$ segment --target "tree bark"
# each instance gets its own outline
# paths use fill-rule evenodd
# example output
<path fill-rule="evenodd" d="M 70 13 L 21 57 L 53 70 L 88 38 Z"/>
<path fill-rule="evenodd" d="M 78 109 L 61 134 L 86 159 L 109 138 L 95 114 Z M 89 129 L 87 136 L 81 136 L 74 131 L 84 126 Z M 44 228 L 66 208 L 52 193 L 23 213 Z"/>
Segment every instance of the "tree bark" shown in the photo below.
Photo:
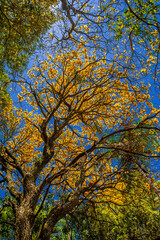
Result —
<path fill-rule="evenodd" d="M 25 204 L 22 206 L 18 207 L 18 209 L 16 209 L 16 220 L 15 227 L 16 225 L 15 234 L 15 240 L 32 240 L 32 228 L 34 220 L 34 214 L 30 207 Z"/>
<path fill-rule="evenodd" d="M 56 225 L 59 220 L 66 216 L 66 214 L 67 214 L 72 211 L 75 207 L 79 205 L 79 197 L 75 196 L 77 197 L 74 198 L 70 201 L 66 203 L 62 204 L 57 204 L 57 206 L 53 207 L 50 212 L 44 223 L 44 225 L 42 227 L 38 240 L 50 240 L 50 237 L 53 232 L 53 229 L 55 225 Z"/>
<path fill-rule="evenodd" d="M 38 189 L 36 187 L 34 179 L 32 175 L 27 173 L 23 180 L 23 187 L 24 191 L 22 195 L 21 196 L 19 203 L 15 208 L 16 221 L 15 226 L 15 240 L 32 240 L 32 229 L 34 224 L 35 218 L 34 212 L 37 204 L 39 193 Z"/>

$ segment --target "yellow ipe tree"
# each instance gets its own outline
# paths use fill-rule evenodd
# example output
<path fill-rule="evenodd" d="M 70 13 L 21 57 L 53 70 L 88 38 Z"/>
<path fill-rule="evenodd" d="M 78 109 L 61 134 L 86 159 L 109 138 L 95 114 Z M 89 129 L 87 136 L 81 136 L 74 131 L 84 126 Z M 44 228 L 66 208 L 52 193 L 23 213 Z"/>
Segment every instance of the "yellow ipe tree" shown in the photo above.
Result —
<path fill-rule="evenodd" d="M 101 59 L 97 59 L 95 51 L 89 53 L 82 44 L 75 46 L 75 51 L 59 52 L 47 56 L 46 60 L 34 64 L 33 68 L 28 72 L 29 78 L 20 81 L 21 92 L 17 95 L 19 104 L 6 106 L 1 115 L 8 123 L 8 127 L 14 126 L 14 135 L 9 138 L 1 139 L 0 153 L 2 189 L 10 195 L 9 202 L 15 217 L 15 240 L 27 240 L 34 239 L 49 240 L 58 221 L 77 208 L 83 203 L 90 201 L 104 201 L 103 195 L 108 195 L 107 202 L 114 198 L 113 190 L 117 191 L 118 186 L 123 190 L 120 183 L 120 170 L 112 165 L 112 160 L 120 159 L 119 151 L 130 151 L 123 133 L 147 128 L 148 134 L 155 135 L 159 129 L 153 124 L 157 124 L 158 111 L 151 106 L 147 87 L 139 82 L 138 84 L 131 82 L 132 76 L 139 78 L 139 74 L 133 68 L 127 73 L 124 68 L 108 61 L 104 55 Z M 36 220 L 45 206 L 49 195 L 50 201 L 50 208 L 38 226 L 34 228 Z M 131 154 L 141 154 L 147 157 L 145 150 L 142 146 L 140 150 L 132 149 Z M 146 114 L 145 106 L 150 109 L 150 116 Z"/>

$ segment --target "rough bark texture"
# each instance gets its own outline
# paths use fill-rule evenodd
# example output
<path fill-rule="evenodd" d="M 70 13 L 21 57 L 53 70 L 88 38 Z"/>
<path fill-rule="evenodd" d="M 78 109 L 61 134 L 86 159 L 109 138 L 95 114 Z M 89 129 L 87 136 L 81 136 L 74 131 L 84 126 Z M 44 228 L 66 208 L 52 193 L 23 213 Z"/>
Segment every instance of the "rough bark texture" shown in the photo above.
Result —
<path fill-rule="evenodd" d="M 32 229 L 33 221 L 34 217 L 33 212 L 29 206 L 24 205 L 19 207 L 16 212 L 16 223 L 15 236 L 15 240 L 31 240 L 32 238 Z"/>
<path fill-rule="evenodd" d="M 26 174 L 25 178 L 24 178 L 23 182 L 24 192 L 22 197 L 22 194 L 19 203 L 20 204 L 15 207 L 16 220 L 15 226 L 15 240 L 32 240 L 32 230 L 34 223 L 34 211 L 37 203 L 38 197 L 39 194 L 32 176 L 31 174 Z"/>

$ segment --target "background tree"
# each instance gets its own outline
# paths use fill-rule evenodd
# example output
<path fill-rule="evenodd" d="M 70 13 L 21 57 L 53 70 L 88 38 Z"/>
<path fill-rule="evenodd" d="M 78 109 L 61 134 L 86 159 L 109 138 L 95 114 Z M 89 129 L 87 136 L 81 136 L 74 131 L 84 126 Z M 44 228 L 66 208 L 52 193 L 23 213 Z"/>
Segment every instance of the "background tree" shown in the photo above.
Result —
<path fill-rule="evenodd" d="M 114 19 L 110 23 L 110 27 L 113 33 L 115 38 L 119 40 L 121 39 L 125 42 L 127 53 L 130 57 L 128 62 L 134 63 L 138 68 L 138 63 L 141 68 L 141 71 L 145 74 L 149 74 L 154 80 L 158 85 L 159 73 L 159 60 L 160 48 L 159 43 L 160 37 L 160 23 L 159 19 L 160 13 L 160 6 L 159 1 L 139 1 L 135 0 L 131 1 L 126 0 L 124 1 L 112 1 L 106 2 L 105 6 L 106 14 L 113 9 L 117 9 L 117 15 L 114 13 Z M 115 10 L 112 12 L 116 12 Z"/>
<path fill-rule="evenodd" d="M 141 177 L 138 173 L 132 171 L 132 177 L 123 183 L 123 191 L 118 193 L 118 196 L 113 189 L 114 194 L 114 198 L 109 202 L 105 204 L 104 202 L 97 204 L 93 202 L 90 205 L 82 207 L 69 216 L 68 217 L 68 221 L 70 228 L 76 235 L 76 239 L 106 239 L 108 240 L 125 239 L 129 240 L 134 239 L 156 239 L 157 236 L 159 236 L 159 222 L 160 220 L 158 208 L 158 204 L 155 193 L 151 191 L 149 185 L 144 182 Z"/>
<path fill-rule="evenodd" d="M 0 49 L 1 69 L 1 73 L 6 66 L 13 72 L 16 72 L 23 68 L 26 64 L 29 57 L 35 50 L 39 41 L 41 36 L 51 27 L 55 20 L 55 15 L 53 11 L 52 12 L 52 8 L 56 3 L 56 1 L 20 1 L 22 0 L 15 1 L 1 0 L 0 5 L 0 16 L 1 20 L 0 29 L 1 33 L 0 42 Z"/>

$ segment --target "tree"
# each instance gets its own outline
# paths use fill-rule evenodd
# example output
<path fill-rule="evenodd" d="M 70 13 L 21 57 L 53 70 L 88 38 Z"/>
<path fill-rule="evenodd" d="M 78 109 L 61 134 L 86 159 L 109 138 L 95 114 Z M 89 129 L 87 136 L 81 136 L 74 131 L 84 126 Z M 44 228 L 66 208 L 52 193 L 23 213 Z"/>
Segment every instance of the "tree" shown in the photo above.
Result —
<path fill-rule="evenodd" d="M 87 207 L 85 206 L 80 209 L 76 211 L 68 217 L 68 221 L 70 228 L 76 235 L 76 239 L 99 239 L 116 240 L 124 239 L 128 240 L 139 239 L 156 239 L 157 236 L 159 236 L 159 223 L 160 219 L 159 214 L 158 203 L 154 192 L 150 188 L 142 179 L 140 174 L 139 176 L 136 172 L 132 172 L 132 178 L 128 179 L 128 181 L 123 182 L 123 189 L 126 188 L 122 193 L 120 190 L 117 196 L 115 191 L 114 194 L 114 201 L 117 197 L 117 203 L 111 201 L 107 203 L 94 204 L 94 202 Z M 119 200 L 121 198 L 121 206 Z"/>
<path fill-rule="evenodd" d="M 135 0 L 131 1 L 125 0 L 123 1 L 110 1 L 105 3 L 104 9 L 106 10 L 106 14 L 111 11 L 115 12 L 113 20 L 110 21 L 110 27 L 115 36 L 118 40 L 122 39 L 125 43 L 127 47 L 125 50 L 130 57 L 129 61 L 134 62 L 135 65 L 141 67 L 141 71 L 154 78 L 155 83 L 159 83 L 159 61 L 160 47 L 159 43 L 160 29 L 160 20 L 159 22 L 160 8 L 159 1 L 142 1 L 144 0 L 139 1 Z"/>
<path fill-rule="evenodd" d="M 5 0 L 1 0 L 0 5 L 0 16 L 1 20 L 0 27 L 1 34 L 0 39 L 0 59 L 1 59 L 0 63 L 1 65 L 0 72 L 3 72 L 6 66 L 10 69 L 12 73 L 22 70 L 27 63 L 28 59 L 33 53 L 37 47 L 38 42 L 40 41 L 40 37 L 51 27 L 55 20 L 55 15 L 53 11 L 52 12 L 52 8 L 56 3 L 56 1 L 28 1 L 16 0 L 11 1 Z"/>
<path fill-rule="evenodd" d="M 146 173 L 146 158 L 151 161 L 159 158 L 159 147 L 157 143 L 159 139 L 159 110 L 154 108 L 148 93 L 150 89 L 143 79 L 153 74 L 153 66 L 158 69 L 158 21 L 157 15 L 160 7 L 150 1 L 144 10 L 143 6 L 137 16 L 138 6 L 143 5 L 135 0 L 130 3 L 126 1 L 119 5 L 119 1 L 96 4 L 95 9 L 91 9 L 92 1 L 61 1 L 61 7 L 64 14 L 64 24 L 61 44 L 65 42 L 67 47 L 60 51 L 49 53 L 43 61 L 38 60 L 28 74 L 30 78 L 23 78 L 17 80 L 22 92 L 17 94 L 18 103 L 12 102 L 11 98 L 8 99 L 5 84 L 1 88 L 1 99 L 2 107 L 0 111 L 1 118 L 0 123 L 1 136 L 0 155 L 1 168 L 0 175 L 1 188 L 8 193 L 9 197 L 7 203 L 8 208 L 12 215 L 14 223 L 13 229 L 16 240 L 22 239 L 53 239 L 57 224 L 63 225 L 64 218 L 66 218 L 67 233 L 69 232 L 67 215 L 78 211 L 82 205 L 114 202 L 120 205 L 122 200 L 117 197 L 125 193 L 126 187 L 124 183 L 136 168 L 154 190 L 159 198 L 159 188 L 151 177 L 152 173 Z M 45 32 L 47 27 L 51 26 L 53 11 L 48 7 L 52 5 L 52 1 L 41 2 L 20 1 L 12 2 L 4 1 L 1 11 L 4 24 L 2 28 L 2 50 L 4 57 L 2 61 L 2 73 L 4 73 L 4 62 L 8 63 L 11 69 L 18 70 L 22 68 L 21 62 L 29 57 L 35 48 L 41 33 Z M 145 51 L 146 57 L 134 54 L 139 51 L 140 45 Z M 152 40 L 147 39 L 151 25 L 155 31 L 152 35 Z M 124 214 L 119 215 L 122 220 L 128 214 L 133 215 L 125 209 Z M 18 42 L 15 41 L 15 31 L 19 35 Z M 22 18 L 22 12 L 26 13 L 26 22 Z M 2 208 L 3 220 L 6 216 L 4 207 Z M 140 42 L 147 36 L 145 46 Z M 150 142 L 149 151 L 146 146 L 146 140 Z M 18 33 L 19 28 L 24 34 L 25 38 Z M 114 166 L 116 162 L 121 163 L 118 168 Z M 135 52 L 133 42 L 138 44 Z M 125 30 L 125 34 L 121 35 L 121 28 Z M 68 40 L 73 46 L 68 48 Z M 43 12 L 48 15 L 43 18 Z M 134 25 L 130 19 L 134 18 Z M 156 77 L 160 73 L 156 70 Z M 132 209 L 139 209 L 136 205 Z M 147 49 L 148 43 L 152 46 Z M 127 44 L 124 38 L 128 39 Z M 50 205 L 47 204 L 50 198 Z"/>
<path fill-rule="evenodd" d="M 139 1 L 135 0 L 129 1 L 125 0 L 117 1 L 66 1 L 61 0 L 64 17 L 64 28 L 62 28 L 62 33 L 58 36 L 52 35 L 55 37 L 65 45 L 67 40 L 79 42 L 83 39 L 84 46 L 98 49 L 97 51 L 97 55 L 101 52 L 109 53 L 109 61 L 116 62 L 123 66 L 126 71 L 129 71 L 134 66 L 139 74 L 144 79 L 145 83 L 149 83 L 154 85 L 158 85 L 158 94 L 159 92 L 159 43 L 160 21 L 159 23 L 160 8 L 159 1 Z"/>
<path fill-rule="evenodd" d="M 83 204 L 94 200 L 98 202 L 109 201 L 114 198 L 112 192 L 121 181 L 121 171 L 112 165 L 112 161 L 122 158 L 118 154 L 119 150 L 127 151 L 122 134 L 141 129 L 146 129 L 149 135 L 153 136 L 160 131 L 157 125 L 159 111 L 153 107 L 148 118 L 144 105 L 149 105 L 149 99 L 148 88 L 142 84 L 144 92 L 140 92 L 141 86 L 134 85 L 133 81 L 129 81 L 136 72 L 133 67 L 129 76 L 120 65 L 110 64 L 105 57 L 98 59 L 95 52 L 88 52 L 81 44 L 77 44 L 74 51 L 56 52 L 54 56 L 48 54 L 47 59 L 43 61 L 38 61 L 28 73 L 29 79 L 22 78 L 20 83 L 21 91 L 17 96 L 20 104 L 3 108 L 2 116 L 16 128 L 11 138 L 1 142 L 0 155 L 1 167 L 1 178 L 2 186 L 10 195 L 9 203 L 13 211 L 15 219 L 15 240 L 29 240 L 33 238 L 33 232 L 37 239 L 46 240 L 50 239 L 56 225 L 60 220 Z M 35 230 L 34 226 L 38 217 L 44 209 L 48 194 L 52 195 L 51 202 L 51 207 L 39 224 L 38 228 Z M 140 153 L 134 148 L 131 154 L 142 155 L 146 157 L 158 157 L 156 153 L 157 149 L 149 155 L 142 149 Z M 104 129 L 106 134 L 99 134 L 99 128 Z M 128 118 L 131 123 L 130 128 L 125 124 Z M 109 195 L 108 201 L 102 196 Z M 138 125 L 134 120 L 139 120 Z M 153 124 L 148 127 L 147 123 Z M 141 107 L 143 104 L 143 112 Z"/>

